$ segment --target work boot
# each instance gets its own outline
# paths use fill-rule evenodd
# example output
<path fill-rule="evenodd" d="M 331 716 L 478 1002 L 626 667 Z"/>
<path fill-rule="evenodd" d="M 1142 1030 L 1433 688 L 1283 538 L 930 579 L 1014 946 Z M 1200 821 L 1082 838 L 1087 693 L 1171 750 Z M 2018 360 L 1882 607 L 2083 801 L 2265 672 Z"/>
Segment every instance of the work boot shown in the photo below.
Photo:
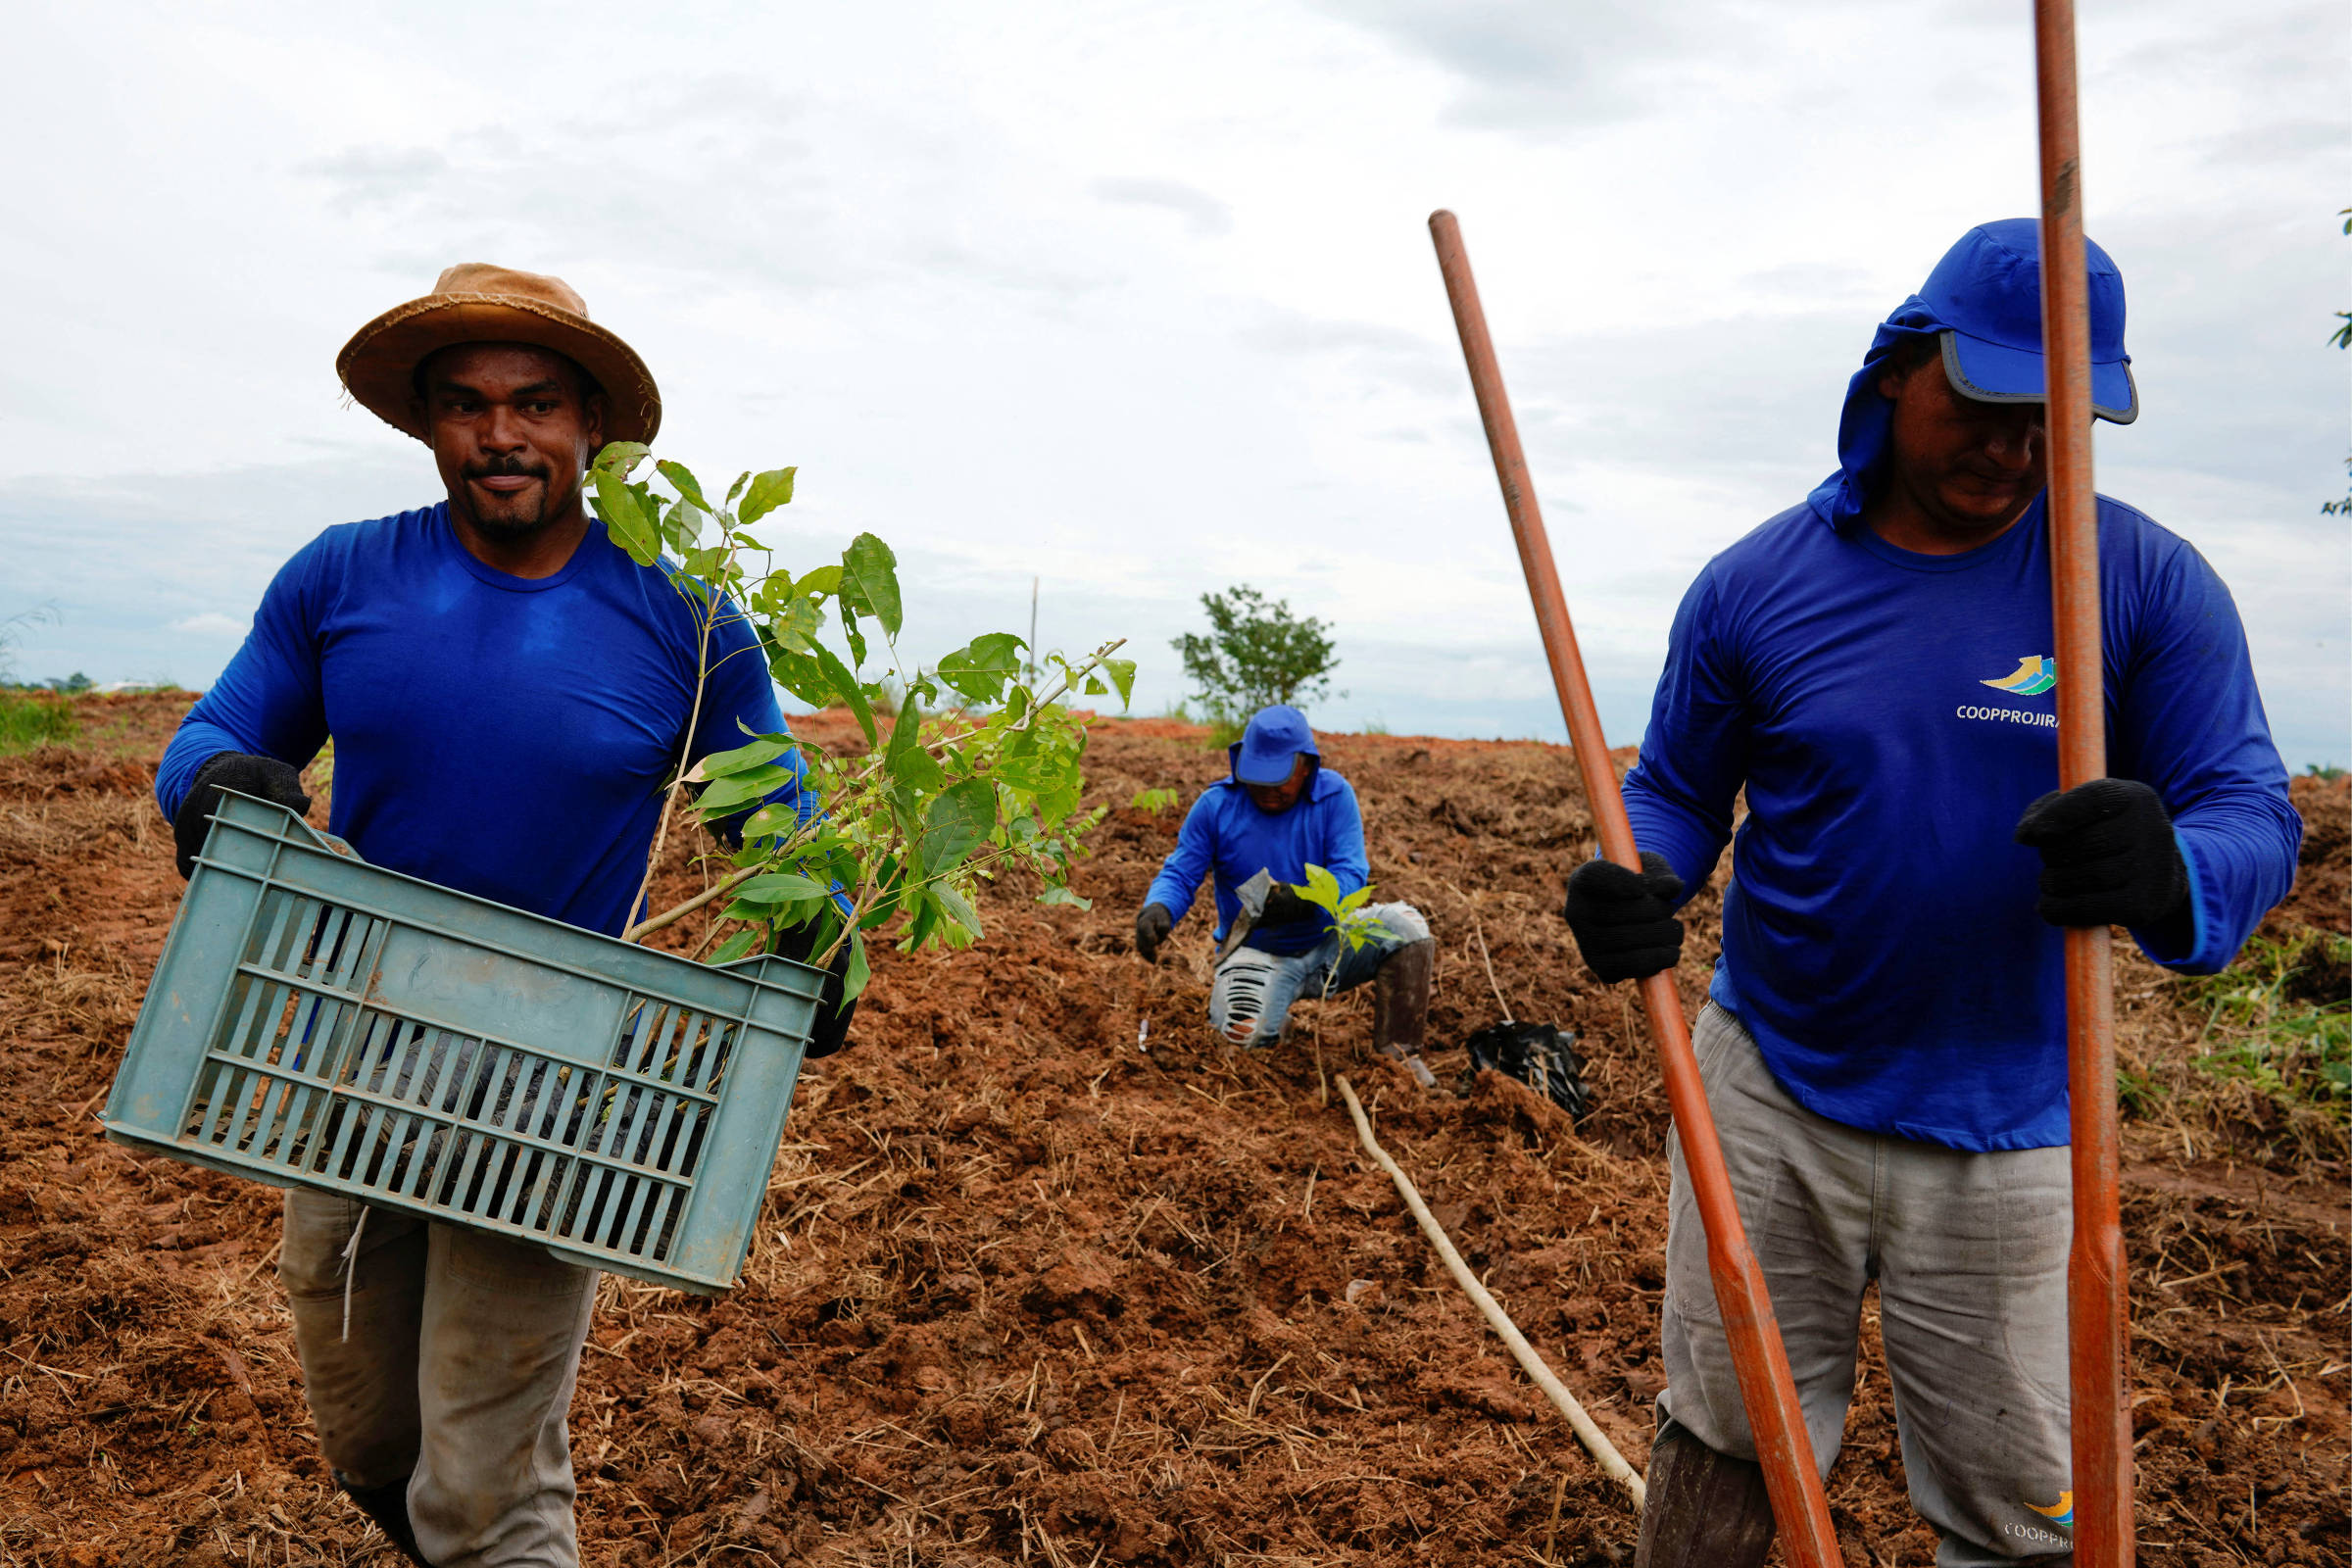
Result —
<path fill-rule="evenodd" d="M 1668 1419 L 1652 1446 L 1646 1477 L 1647 1492 L 1634 1568 L 1760 1568 L 1777 1531 L 1760 1464 L 1716 1453 L 1679 1424 Z"/>
<path fill-rule="evenodd" d="M 1434 940 L 1425 938 L 1396 949 L 1386 957 L 1375 974 L 1372 1042 L 1377 1053 L 1404 1061 L 1426 1088 L 1434 1082 L 1421 1058 L 1431 1000 L 1436 947 Z"/>
<path fill-rule="evenodd" d="M 419 1568 L 434 1568 L 418 1547 L 409 1514 L 407 1498 L 408 1478 L 371 1488 L 360 1488 L 338 1471 L 335 1478 L 344 1491 L 409 1560 Z"/>

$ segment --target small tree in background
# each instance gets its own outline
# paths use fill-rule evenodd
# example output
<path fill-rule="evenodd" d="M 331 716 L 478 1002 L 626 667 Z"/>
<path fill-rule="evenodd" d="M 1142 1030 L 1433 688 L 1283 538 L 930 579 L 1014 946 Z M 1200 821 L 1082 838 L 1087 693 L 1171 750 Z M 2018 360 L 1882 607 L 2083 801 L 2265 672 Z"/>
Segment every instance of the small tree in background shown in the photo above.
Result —
<path fill-rule="evenodd" d="M 2352 350 L 2352 312 L 2335 312 L 2338 323 L 2329 340 L 2338 350 Z M 2346 495 L 2342 500 L 2324 503 L 2321 511 L 2326 514 L 2352 515 L 2352 481 L 2348 481 Z M 2338 217 L 2343 220 L 2343 233 L 2352 237 L 2352 208 L 2339 211 Z M 2346 458 L 2347 472 L 2352 474 L 2352 458 Z"/>
<path fill-rule="evenodd" d="M 1200 600 L 1212 626 L 1208 636 L 1188 632 L 1172 642 L 1214 728 L 1237 729 L 1256 710 L 1275 704 L 1303 706 L 1329 693 L 1329 672 L 1336 667 L 1329 623 L 1312 617 L 1294 617 L 1286 601 L 1270 601 L 1248 585 L 1236 585 L 1222 594 L 1204 594 Z"/>

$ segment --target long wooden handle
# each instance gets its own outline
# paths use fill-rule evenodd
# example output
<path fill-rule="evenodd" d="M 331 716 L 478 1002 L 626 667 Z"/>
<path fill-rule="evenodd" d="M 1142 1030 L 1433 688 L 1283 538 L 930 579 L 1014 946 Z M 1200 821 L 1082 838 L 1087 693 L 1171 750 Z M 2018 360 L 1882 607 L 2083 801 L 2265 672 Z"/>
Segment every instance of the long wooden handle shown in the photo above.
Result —
<path fill-rule="evenodd" d="M 1797 1568 L 1827 1568 L 1840 1560 L 1813 1449 L 1760 1266 L 1747 1245 L 1671 972 L 1642 980 L 1641 990 L 1691 1188 L 1706 1233 L 1709 1270 L 1787 1559 Z M 1615 862 L 1639 870 L 1639 854 L 1584 667 L 1457 222 L 1443 209 L 1428 220 L 1547 658 L 1602 852 Z"/>
<path fill-rule="evenodd" d="M 1645 1481 L 1631 1466 L 1467 1265 L 1406 1173 L 1377 1141 L 1365 1112 L 1347 1075 L 1339 1075 L 1335 1081 L 1351 1114 L 1362 1147 L 1389 1175 L 1415 1219 L 1448 1270 L 1518 1363 L 1569 1422 L 1575 1434 L 1605 1474 L 1628 1490 L 1638 1510 L 1646 1503 Z"/>
<path fill-rule="evenodd" d="M 2091 371 L 2072 0 L 2034 0 L 2034 22 L 2041 191 L 2040 267 L 2048 452 L 2047 499 L 2053 594 L 2060 786 L 2067 789 L 2105 775 L 2102 631 L 2092 451 Z M 2074 1543 L 2082 1568 L 2128 1568 L 2135 1559 L 2127 1355 L 2128 1282 L 2120 1217 L 2119 1146 L 2110 932 L 2104 926 L 2064 931 L 2074 1219 L 2068 1277 Z"/>

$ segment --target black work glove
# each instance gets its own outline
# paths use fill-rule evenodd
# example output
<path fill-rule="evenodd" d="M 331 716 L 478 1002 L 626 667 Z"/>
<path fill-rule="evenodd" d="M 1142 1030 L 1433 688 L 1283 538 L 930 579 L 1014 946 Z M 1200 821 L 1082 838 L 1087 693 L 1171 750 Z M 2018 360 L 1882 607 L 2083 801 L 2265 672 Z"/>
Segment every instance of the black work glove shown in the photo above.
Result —
<path fill-rule="evenodd" d="M 200 765 L 172 822 L 179 874 L 190 878 L 210 828 L 210 816 L 218 810 L 222 788 L 281 805 L 299 815 L 308 811 L 312 798 L 303 790 L 298 769 L 272 757 L 223 752 L 213 756 Z"/>
<path fill-rule="evenodd" d="M 1145 962 L 1155 962 L 1158 946 L 1171 932 L 1174 922 L 1173 914 L 1163 906 L 1155 902 L 1145 905 L 1136 917 L 1135 944 L 1138 955 Z"/>
<path fill-rule="evenodd" d="M 1318 906 L 1303 900 L 1294 886 L 1278 883 L 1268 895 L 1263 910 L 1253 923 L 1260 928 L 1286 926 L 1316 918 L 1323 912 Z"/>
<path fill-rule="evenodd" d="M 846 1047 L 848 1031 L 858 1005 L 854 999 L 844 1003 L 843 995 L 853 949 L 844 941 L 825 972 L 826 976 L 811 1022 L 811 1033 L 804 1054 L 804 1060 L 831 1055 Z M 804 964 L 811 963 L 818 928 L 812 923 L 778 932 L 767 951 Z"/>
<path fill-rule="evenodd" d="M 2043 860 L 2036 910 L 2051 925 L 2084 927 L 2120 925 L 2154 934 L 2191 919 L 2187 872 L 2163 803 L 2150 786 L 2129 779 L 2103 778 L 2040 797 L 2026 809 L 2015 830 L 2016 842 L 2037 849 Z"/>
<path fill-rule="evenodd" d="M 1684 885 L 1662 855 L 1646 851 L 1641 855 L 1642 870 L 1638 873 L 1607 859 L 1594 859 L 1579 867 L 1568 879 L 1564 914 L 1587 965 L 1604 982 L 1642 978 L 1674 967 L 1679 960 L 1684 927 L 1674 914 Z"/>

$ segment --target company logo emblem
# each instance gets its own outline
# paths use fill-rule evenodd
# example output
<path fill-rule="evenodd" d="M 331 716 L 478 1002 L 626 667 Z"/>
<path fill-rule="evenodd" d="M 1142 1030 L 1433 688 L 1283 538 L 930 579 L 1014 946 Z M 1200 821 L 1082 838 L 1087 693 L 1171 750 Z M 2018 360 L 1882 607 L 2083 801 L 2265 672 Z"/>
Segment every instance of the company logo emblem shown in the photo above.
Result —
<path fill-rule="evenodd" d="M 2073 1510 L 2072 1490 L 2063 1492 L 2057 1503 L 2047 1507 L 2028 1502 L 2024 1504 L 2031 1510 L 2051 1520 L 2054 1524 L 2071 1529 Z"/>
<path fill-rule="evenodd" d="M 1981 684 L 2018 696 L 2033 696 L 2050 692 L 2058 681 L 2054 657 L 2027 656 L 2020 661 L 2017 670 L 2001 678 L 1981 680 Z"/>

